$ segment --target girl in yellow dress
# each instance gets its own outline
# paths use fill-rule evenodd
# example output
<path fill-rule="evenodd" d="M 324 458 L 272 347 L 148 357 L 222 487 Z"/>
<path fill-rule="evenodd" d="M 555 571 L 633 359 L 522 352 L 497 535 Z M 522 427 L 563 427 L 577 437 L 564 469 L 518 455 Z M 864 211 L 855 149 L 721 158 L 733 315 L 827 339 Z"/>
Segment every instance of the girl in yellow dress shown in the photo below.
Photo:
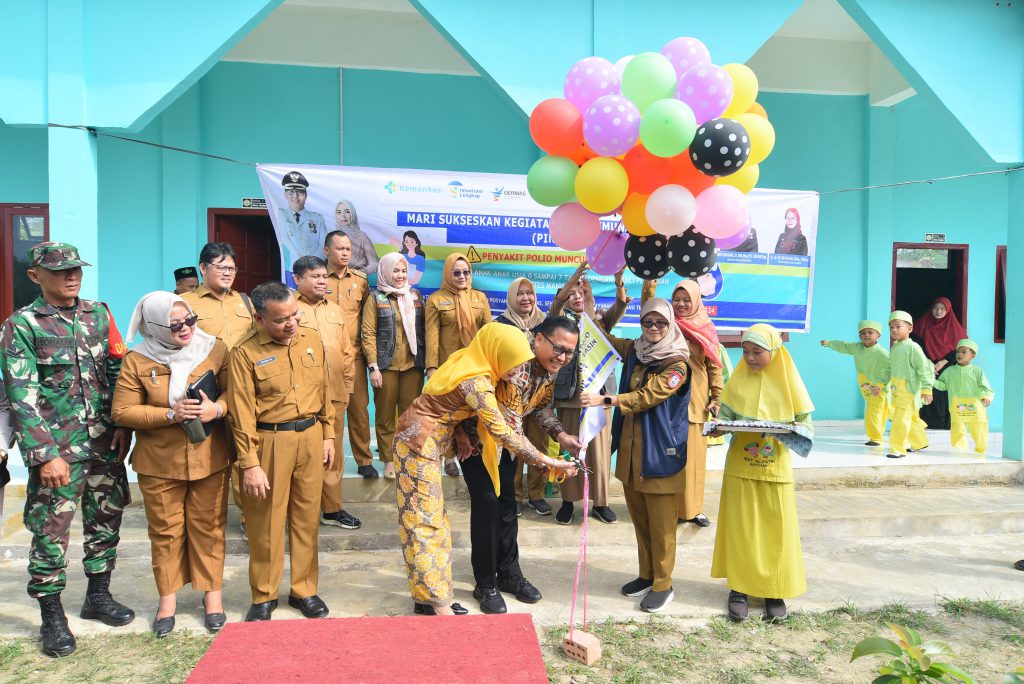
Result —
<path fill-rule="evenodd" d="M 766 324 L 756 324 L 742 335 L 743 356 L 729 380 L 721 397 L 720 421 L 744 420 L 794 424 L 799 434 L 768 434 L 756 432 L 734 432 L 726 459 L 711 577 L 727 579 L 729 589 L 728 614 L 734 620 L 745 620 L 748 614 L 747 595 L 765 599 L 765 619 L 784 620 L 787 615 L 784 599 L 802 595 L 806 587 L 789 448 L 798 448 L 803 456 L 810 448 L 812 403 L 796 367 L 776 329 Z"/>

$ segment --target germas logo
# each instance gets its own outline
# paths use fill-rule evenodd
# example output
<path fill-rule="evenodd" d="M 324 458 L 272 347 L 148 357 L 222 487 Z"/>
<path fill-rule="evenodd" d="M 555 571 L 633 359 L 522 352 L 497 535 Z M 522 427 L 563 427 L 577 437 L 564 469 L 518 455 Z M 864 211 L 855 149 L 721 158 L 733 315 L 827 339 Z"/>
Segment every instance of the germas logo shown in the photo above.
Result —
<path fill-rule="evenodd" d="M 500 200 L 502 196 L 504 190 L 504 186 L 500 187 L 496 187 L 491 193 L 494 201 L 496 202 Z"/>

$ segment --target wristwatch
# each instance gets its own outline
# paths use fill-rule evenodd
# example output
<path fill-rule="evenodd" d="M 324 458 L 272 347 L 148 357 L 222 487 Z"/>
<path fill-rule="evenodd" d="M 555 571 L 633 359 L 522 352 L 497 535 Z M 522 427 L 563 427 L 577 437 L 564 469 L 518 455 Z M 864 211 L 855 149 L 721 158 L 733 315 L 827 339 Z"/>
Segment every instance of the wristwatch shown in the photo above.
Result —
<path fill-rule="evenodd" d="M 375 364 L 372 364 L 367 366 L 367 367 L 370 372 L 374 372 L 379 371 L 379 367 Z"/>
<path fill-rule="evenodd" d="M 168 421 L 170 422 L 174 422 L 176 417 L 175 411 L 173 409 L 169 409 L 165 415 Z"/>
<path fill-rule="evenodd" d="M 607 396 L 603 397 L 603 404 L 606 406 L 611 406 L 612 404 L 612 397 L 610 396 Z"/>

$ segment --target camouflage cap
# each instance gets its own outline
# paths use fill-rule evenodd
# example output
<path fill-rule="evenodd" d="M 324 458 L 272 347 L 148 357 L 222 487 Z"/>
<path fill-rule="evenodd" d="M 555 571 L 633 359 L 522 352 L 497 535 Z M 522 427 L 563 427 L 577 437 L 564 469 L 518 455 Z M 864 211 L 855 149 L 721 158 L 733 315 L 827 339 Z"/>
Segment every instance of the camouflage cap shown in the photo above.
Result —
<path fill-rule="evenodd" d="M 29 260 L 32 268 L 39 267 L 53 271 L 65 270 L 78 267 L 91 265 L 80 258 L 77 248 L 68 243 L 51 241 L 40 243 L 32 247 L 29 252 Z"/>

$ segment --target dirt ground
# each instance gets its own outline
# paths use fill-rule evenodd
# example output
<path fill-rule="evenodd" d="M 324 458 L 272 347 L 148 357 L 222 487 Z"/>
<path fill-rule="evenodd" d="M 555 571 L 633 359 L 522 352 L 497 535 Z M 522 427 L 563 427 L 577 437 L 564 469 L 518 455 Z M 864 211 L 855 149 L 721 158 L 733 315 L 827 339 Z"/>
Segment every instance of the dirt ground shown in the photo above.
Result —
<path fill-rule="evenodd" d="M 785 624 L 769 625 L 756 618 L 738 625 L 721 618 L 700 622 L 653 617 L 627 622 L 605 622 L 588 628 L 602 640 L 603 658 L 590 668 L 563 657 L 560 644 L 566 629 L 554 628 L 542 631 L 542 646 L 550 680 L 556 684 L 669 682 L 704 683 L 807 682 L 827 684 L 870 682 L 883 659 L 879 656 L 848 662 L 855 643 L 868 636 L 892 636 L 886 625 L 890 622 L 918 629 L 924 638 L 948 642 L 957 656 L 952 662 L 984 683 L 1002 683 L 1004 674 L 1024 664 L 1024 603 L 954 599 L 939 602 L 934 613 L 912 611 L 897 602 L 867 613 L 849 604 L 824 613 L 795 613 Z M 211 643 L 211 636 L 178 632 L 163 640 L 144 634 L 88 636 L 80 639 L 77 653 L 65 659 L 52 659 L 42 655 L 34 639 L 13 639 L 0 643 L 0 681 L 26 683 L 63 681 L 86 682 L 182 682 Z"/>

